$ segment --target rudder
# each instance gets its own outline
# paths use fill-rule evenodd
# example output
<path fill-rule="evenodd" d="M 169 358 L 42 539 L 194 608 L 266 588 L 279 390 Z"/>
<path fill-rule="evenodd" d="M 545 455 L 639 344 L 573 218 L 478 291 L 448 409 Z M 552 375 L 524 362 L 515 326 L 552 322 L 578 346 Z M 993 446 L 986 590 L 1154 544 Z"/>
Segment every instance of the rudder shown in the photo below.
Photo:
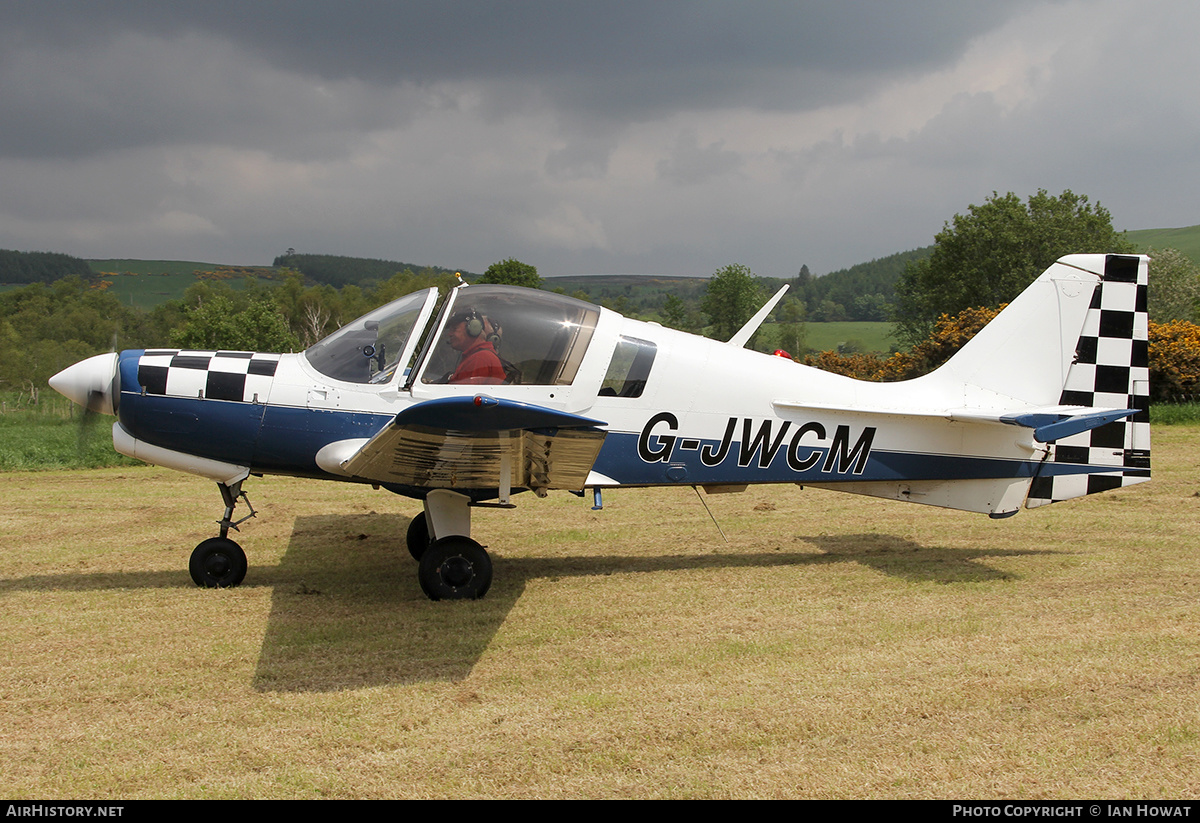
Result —
<path fill-rule="evenodd" d="M 1108 254 L 1102 278 L 1096 285 L 1060 399 L 1060 405 L 1136 409 L 1134 416 L 1053 442 L 1031 485 L 1025 505 L 1030 508 L 1143 482 L 1150 478 L 1149 387 L 1147 289 L 1149 258 Z"/>

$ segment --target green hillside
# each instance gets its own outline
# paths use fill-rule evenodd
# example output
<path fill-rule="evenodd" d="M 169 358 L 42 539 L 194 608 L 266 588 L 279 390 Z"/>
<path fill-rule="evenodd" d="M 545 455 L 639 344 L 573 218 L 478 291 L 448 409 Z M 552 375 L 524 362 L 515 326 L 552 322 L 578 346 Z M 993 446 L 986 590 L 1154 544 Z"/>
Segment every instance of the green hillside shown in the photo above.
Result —
<path fill-rule="evenodd" d="M 107 284 L 106 289 L 118 298 L 122 305 L 146 309 L 150 309 L 167 301 L 181 299 L 189 286 L 203 279 L 227 281 L 233 289 L 241 288 L 249 276 L 268 279 L 274 276 L 274 270 L 269 267 L 235 267 L 192 261 L 110 259 L 87 261 L 100 281 Z"/>
<path fill-rule="evenodd" d="M 930 253 L 930 247 L 893 255 L 820 276 L 789 279 L 761 278 L 764 291 L 772 292 L 786 281 L 792 286 L 792 294 L 806 302 L 810 322 L 823 319 L 882 320 L 883 307 L 892 299 L 892 286 L 906 264 Z M 223 266 L 197 261 L 111 259 L 86 261 L 123 305 L 147 309 L 183 296 L 185 289 L 200 279 L 225 280 L 234 288 L 242 288 L 248 276 L 271 280 L 277 269 L 265 266 Z M 657 316 L 668 294 L 677 296 L 694 308 L 699 301 L 709 278 L 639 274 L 630 275 L 549 276 L 544 287 L 582 296 L 632 314 Z M 310 282 L 343 284 L 373 282 L 411 265 L 399 262 L 360 258 L 293 254 L 274 261 L 300 270 Z M 1141 252 L 1154 248 L 1175 248 L 1200 264 L 1200 225 L 1188 227 L 1127 231 L 1126 236 Z M 872 306 L 860 305 L 870 298 Z"/>
<path fill-rule="evenodd" d="M 1174 248 L 1184 254 L 1200 265 L 1200 225 L 1181 228 L 1149 229 L 1126 232 L 1126 237 L 1141 251 L 1152 249 Z"/>

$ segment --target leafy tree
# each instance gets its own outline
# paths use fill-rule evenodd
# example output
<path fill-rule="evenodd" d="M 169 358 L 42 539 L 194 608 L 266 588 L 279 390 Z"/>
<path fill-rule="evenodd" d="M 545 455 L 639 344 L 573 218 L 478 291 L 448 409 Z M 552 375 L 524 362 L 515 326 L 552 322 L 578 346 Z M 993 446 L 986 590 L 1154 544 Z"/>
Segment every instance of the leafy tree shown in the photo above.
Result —
<path fill-rule="evenodd" d="M 700 308 L 709 318 L 712 329 L 712 337 L 726 341 L 733 336 L 755 312 L 759 306 L 761 295 L 753 274 L 748 267 L 738 264 L 730 264 L 715 272 L 708 284 Z"/>
<path fill-rule="evenodd" d="M 1147 252 L 1150 256 L 1148 312 L 1150 320 L 1158 324 L 1176 320 L 1195 321 L 1200 303 L 1200 268 L 1188 257 L 1176 249 L 1151 250 Z"/>
<path fill-rule="evenodd" d="M 1072 253 L 1131 253 L 1134 246 L 1113 228 L 1109 211 L 1068 189 L 1056 198 L 1042 189 L 1023 203 L 1015 194 L 993 195 L 982 206 L 970 205 L 966 215 L 957 215 L 938 233 L 932 256 L 908 265 L 896 286 L 896 312 L 899 338 L 910 346 L 927 338 L 939 316 L 978 306 L 994 307 L 1011 300 L 1060 256 Z"/>
<path fill-rule="evenodd" d="M 797 297 L 785 297 L 778 310 L 777 317 L 780 332 L 779 341 L 779 347 L 785 350 L 795 358 L 803 355 L 806 350 L 805 307 L 803 301 Z"/>
<path fill-rule="evenodd" d="M 519 286 L 538 289 L 542 287 L 543 282 L 534 266 L 510 258 L 491 265 L 477 282 L 484 284 L 499 284 Z"/>
<path fill-rule="evenodd" d="M 299 342 L 289 329 L 287 322 L 274 303 L 256 299 L 239 312 L 235 309 L 233 301 L 223 294 L 216 294 L 205 300 L 188 312 L 184 325 L 171 334 L 173 343 L 181 348 L 203 350 L 228 350 L 282 352 L 297 350 Z"/>
<path fill-rule="evenodd" d="M 860 295 L 853 300 L 852 307 L 849 311 L 849 319 L 860 321 L 872 321 L 877 322 L 889 320 L 891 312 L 891 306 L 883 295 L 878 293 Z"/>
<path fill-rule="evenodd" d="M 136 335 L 129 334 L 136 324 L 136 312 L 125 307 L 110 293 L 90 285 L 78 276 L 71 276 L 47 285 L 40 283 L 0 293 L 0 389 L 26 391 L 34 401 L 50 376 L 85 357 L 108 350 L 122 343 L 139 344 Z"/>
<path fill-rule="evenodd" d="M 688 331 L 688 311 L 685 302 L 674 294 L 668 294 L 664 301 L 661 312 L 664 325 L 671 328 Z"/>
<path fill-rule="evenodd" d="M 848 320 L 844 305 L 829 299 L 821 300 L 815 309 L 813 319 L 819 322 L 842 322 Z"/>

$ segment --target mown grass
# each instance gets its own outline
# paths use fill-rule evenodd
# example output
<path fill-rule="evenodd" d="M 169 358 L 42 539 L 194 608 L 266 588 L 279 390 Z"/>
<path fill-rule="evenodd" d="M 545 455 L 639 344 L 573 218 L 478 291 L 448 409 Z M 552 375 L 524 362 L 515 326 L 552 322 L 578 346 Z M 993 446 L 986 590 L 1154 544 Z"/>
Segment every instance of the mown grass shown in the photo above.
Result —
<path fill-rule="evenodd" d="M 191 546 L 214 533 L 220 502 L 207 481 L 152 468 L 2 474 L 3 571 L 0 575 L 0 766 L 11 798 L 821 797 L 976 798 L 1191 797 L 1200 792 L 1200 565 L 1200 426 L 1172 426 L 1156 431 L 1151 483 L 1031 511 L 1003 520 L 795 487 L 763 487 L 707 500 L 730 541 L 723 541 L 691 490 L 611 490 L 600 513 L 566 493 L 518 501 L 517 511 L 478 510 L 473 527 L 495 557 L 496 579 L 487 599 L 433 604 L 422 596 L 402 540 L 414 503 L 363 487 L 280 478 L 256 479 L 247 487 L 260 516 L 241 527 L 251 566 L 245 585 L 226 592 L 194 589 L 185 568 Z"/>

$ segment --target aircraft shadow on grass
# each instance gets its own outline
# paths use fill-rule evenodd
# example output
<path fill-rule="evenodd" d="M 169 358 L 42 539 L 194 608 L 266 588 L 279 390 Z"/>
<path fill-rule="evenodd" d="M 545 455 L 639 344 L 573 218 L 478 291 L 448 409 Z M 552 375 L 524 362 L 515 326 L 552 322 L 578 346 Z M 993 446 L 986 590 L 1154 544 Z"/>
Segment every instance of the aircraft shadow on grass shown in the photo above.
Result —
<path fill-rule="evenodd" d="M 819 551 L 764 551 L 646 556 L 496 557 L 496 566 L 504 570 L 485 599 L 460 603 L 452 608 L 428 600 L 406 567 L 411 563 L 402 539 L 410 519 L 403 515 L 360 514 L 297 517 L 286 552 L 276 566 L 255 566 L 252 588 L 272 586 L 272 603 L 252 684 L 259 691 L 331 691 L 411 682 L 458 681 L 467 678 L 531 580 L 721 568 L 770 568 L 851 562 L 912 582 L 960 583 L 1010 579 L 1015 575 L 987 566 L 985 558 L 1054 553 L 1050 550 L 962 549 L 933 546 L 886 534 L 798 536 L 796 540 Z M 191 589 L 191 580 L 176 570 L 34 575 L 0 582 L 0 595 L 17 591 Z"/>
<path fill-rule="evenodd" d="M 496 558 L 497 580 L 486 598 L 453 608 L 429 602 L 404 567 L 406 551 L 401 540 L 409 520 L 399 514 L 297 517 L 290 546 L 276 569 L 256 571 L 256 580 L 274 584 L 273 601 L 254 683 L 262 691 L 322 691 L 425 681 L 466 679 L 531 579 L 664 572 L 693 569 L 750 567 L 763 569 L 801 565 L 857 562 L 883 573 L 908 580 L 950 583 L 987 581 L 1014 577 L 980 562 L 987 557 L 1022 556 L 1049 552 L 931 547 L 898 537 L 877 534 L 803 537 L 797 539 L 815 545 L 821 552 L 785 551 L 633 557 L 623 556 Z"/>

